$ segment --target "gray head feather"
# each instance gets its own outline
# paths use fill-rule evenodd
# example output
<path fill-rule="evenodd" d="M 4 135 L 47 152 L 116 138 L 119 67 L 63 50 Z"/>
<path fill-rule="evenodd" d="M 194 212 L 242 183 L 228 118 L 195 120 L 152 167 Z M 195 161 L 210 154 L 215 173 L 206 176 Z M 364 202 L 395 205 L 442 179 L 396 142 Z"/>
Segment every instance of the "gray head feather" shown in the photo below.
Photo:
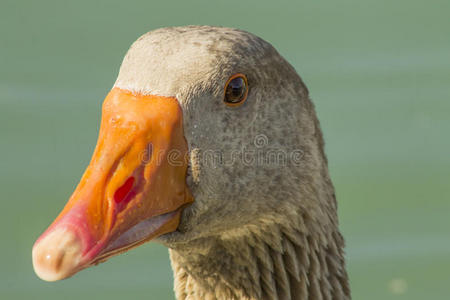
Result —
<path fill-rule="evenodd" d="M 144 35 L 133 44 L 123 62 L 115 86 L 141 93 L 176 97 L 183 109 L 185 135 L 190 149 L 190 177 L 188 181 L 196 202 L 184 210 L 178 231 L 160 237 L 159 241 L 173 249 L 172 256 L 178 286 L 177 295 L 182 298 L 188 287 L 189 278 L 198 285 L 196 296 L 207 295 L 255 298 L 271 295 L 288 295 L 275 287 L 297 280 L 297 293 L 295 285 L 289 288 L 289 297 L 296 298 L 292 293 L 304 296 L 334 293 L 345 300 L 349 295 L 343 256 L 343 240 L 339 233 L 334 192 L 329 176 L 320 127 L 306 87 L 292 66 L 268 43 L 250 33 L 234 29 L 203 26 L 157 29 Z M 240 107 L 228 107 L 223 103 L 224 87 L 229 77 L 240 72 L 247 76 L 249 85 L 248 100 Z M 314 289 L 315 275 L 320 286 L 325 275 L 320 272 L 308 279 L 312 282 L 302 289 L 301 275 L 311 268 L 309 261 L 315 259 L 328 271 L 327 284 L 336 288 Z M 277 260 L 285 261 L 284 268 L 289 268 L 292 272 L 276 273 Z M 246 287 L 245 279 L 231 280 L 243 275 L 255 288 Z M 272 267 L 264 268 L 268 259 Z M 270 288 L 271 275 L 275 286 Z M 224 289 L 215 290 L 221 283 Z M 244 276 L 242 272 L 254 275 Z"/>

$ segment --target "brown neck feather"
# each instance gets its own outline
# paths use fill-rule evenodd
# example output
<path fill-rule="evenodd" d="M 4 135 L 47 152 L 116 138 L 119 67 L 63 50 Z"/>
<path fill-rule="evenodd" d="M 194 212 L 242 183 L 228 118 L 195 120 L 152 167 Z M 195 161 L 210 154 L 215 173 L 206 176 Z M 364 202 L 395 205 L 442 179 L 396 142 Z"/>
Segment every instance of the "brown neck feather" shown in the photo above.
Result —
<path fill-rule="evenodd" d="M 249 226 L 231 234 L 225 234 L 220 238 L 197 241 L 192 245 L 169 250 L 175 279 L 175 291 L 177 299 L 331 299 L 350 299 L 350 293 L 343 255 L 343 238 L 337 230 L 332 230 L 328 232 L 312 232 L 307 229 L 313 220 L 301 220 L 299 228 L 289 228 L 285 226 L 262 226 L 266 228 Z"/>

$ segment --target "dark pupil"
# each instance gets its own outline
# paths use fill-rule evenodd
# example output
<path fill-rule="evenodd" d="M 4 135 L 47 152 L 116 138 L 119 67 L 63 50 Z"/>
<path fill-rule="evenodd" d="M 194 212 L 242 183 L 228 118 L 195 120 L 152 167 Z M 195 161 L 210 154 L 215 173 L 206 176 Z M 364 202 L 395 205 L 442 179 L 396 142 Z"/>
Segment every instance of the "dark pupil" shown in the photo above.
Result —
<path fill-rule="evenodd" d="M 226 96 L 226 100 L 229 102 L 239 102 L 244 94 L 245 92 L 245 82 L 243 78 L 239 77 L 237 77 L 230 81 L 227 87 Z"/>

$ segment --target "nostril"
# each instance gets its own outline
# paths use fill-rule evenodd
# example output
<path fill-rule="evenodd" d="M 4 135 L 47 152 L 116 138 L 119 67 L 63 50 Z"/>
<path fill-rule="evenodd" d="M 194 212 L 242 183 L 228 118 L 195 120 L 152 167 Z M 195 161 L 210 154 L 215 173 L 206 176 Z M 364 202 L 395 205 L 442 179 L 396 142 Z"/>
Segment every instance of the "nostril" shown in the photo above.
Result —
<path fill-rule="evenodd" d="M 141 162 L 140 166 L 136 169 L 134 171 L 132 176 L 128 177 L 125 181 L 114 193 L 113 199 L 116 204 L 115 211 L 122 211 L 131 200 L 141 191 L 143 182 L 144 182 L 143 173 L 146 164 L 150 162 L 153 152 L 153 147 L 152 143 L 148 143 L 144 151 L 142 151 L 140 156 Z"/>
<path fill-rule="evenodd" d="M 135 178 L 132 176 L 128 178 L 122 186 L 117 189 L 114 195 L 114 201 L 118 204 L 131 197 L 127 197 L 129 194 L 132 188 L 135 181 Z"/>

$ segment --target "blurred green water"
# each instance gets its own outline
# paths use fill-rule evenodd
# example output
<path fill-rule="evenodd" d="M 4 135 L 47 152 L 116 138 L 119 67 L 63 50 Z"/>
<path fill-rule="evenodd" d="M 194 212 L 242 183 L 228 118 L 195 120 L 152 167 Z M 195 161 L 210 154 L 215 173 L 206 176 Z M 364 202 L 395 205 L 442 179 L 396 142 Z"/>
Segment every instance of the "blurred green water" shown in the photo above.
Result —
<path fill-rule="evenodd" d="M 450 186 L 450 1 L 297 1 L 229 1 L 218 4 L 211 1 L 72 1 L 0 1 L 0 186 L 3 206 L 0 219 L 1 248 L 0 253 L 0 299 L 173 299 L 171 272 L 166 248 L 150 243 L 62 282 L 46 283 L 39 280 L 32 271 L 30 250 L 34 240 L 58 213 L 73 190 L 88 162 L 96 140 L 102 100 L 114 82 L 122 58 L 130 44 L 142 33 L 159 27 L 189 24 L 222 25 L 246 29 L 268 40 L 292 63 L 308 85 L 324 129 L 331 172 L 337 191 L 342 229 L 347 240 L 348 265 L 354 299 L 447 299 L 450 292 Z"/>

